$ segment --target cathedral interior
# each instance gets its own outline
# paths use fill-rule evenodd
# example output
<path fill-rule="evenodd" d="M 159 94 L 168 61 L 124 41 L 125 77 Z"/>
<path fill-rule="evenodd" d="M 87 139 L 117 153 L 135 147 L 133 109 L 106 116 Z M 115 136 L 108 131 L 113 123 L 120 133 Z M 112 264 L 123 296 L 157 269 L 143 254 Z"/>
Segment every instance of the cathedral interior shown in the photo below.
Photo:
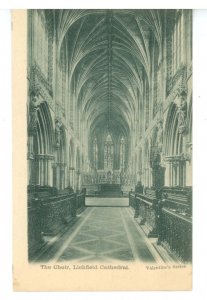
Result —
<path fill-rule="evenodd" d="M 177 262 L 190 263 L 192 258 L 192 49 L 192 10 L 53 10 L 28 10 L 28 59 L 27 68 L 28 90 L 27 112 L 28 140 L 28 257 L 31 262 L 35 262 L 55 260 L 61 262 L 75 259 L 80 262 L 93 261 L 107 261 Z"/>

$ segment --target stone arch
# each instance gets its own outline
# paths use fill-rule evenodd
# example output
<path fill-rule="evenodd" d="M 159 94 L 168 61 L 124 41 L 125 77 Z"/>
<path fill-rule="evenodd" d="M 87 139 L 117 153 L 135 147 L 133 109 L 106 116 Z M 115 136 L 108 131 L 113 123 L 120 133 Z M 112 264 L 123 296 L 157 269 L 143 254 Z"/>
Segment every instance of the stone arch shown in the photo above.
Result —
<path fill-rule="evenodd" d="M 165 124 L 165 128 L 164 135 L 165 138 L 163 148 L 164 146 L 164 152 L 166 156 L 169 156 L 174 155 L 175 151 L 175 150 L 177 147 L 175 144 L 175 140 L 177 139 L 178 129 L 178 117 L 177 106 L 175 103 L 171 103 L 170 107 L 169 108 Z"/>
<path fill-rule="evenodd" d="M 167 174 L 168 176 L 167 181 L 167 185 L 174 186 L 185 186 L 186 178 L 186 159 L 184 156 L 186 145 L 186 138 L 187 130 L 183 131 L 180 130 L 179 117 L 179 110 L 178 106 L 174 103 L 172 103 L 168 111 L 167 119 L 166 119 L 164 148 L 165 150 L 165 159 L 167 170 Z"/>
<path fill-rule="evenodd" d="M 164 152 L 166 156 L 175 156 L 180 155 L 184 152 L 183 135 L 179 129 L 179 113 L 177 105 L 173 102 L 171 106 L 169 109 L 166 121 L 165 132 L 165 142 L 164 144 L 165 150 Z"/>
<path fill-rule="evenodd" d="M 29 184 L 36 185 L 45 186 L 52 185 L 51 173 L 52 173 L 53 148 L 54 140 L 54 133 L 53 124 L 49 108 L 47 102 L 41 102 L 38 106 L 34 108 L 30 115 L 29 126 L 28 154 L 29 160 L 29 171 L 30 175 Z"/>

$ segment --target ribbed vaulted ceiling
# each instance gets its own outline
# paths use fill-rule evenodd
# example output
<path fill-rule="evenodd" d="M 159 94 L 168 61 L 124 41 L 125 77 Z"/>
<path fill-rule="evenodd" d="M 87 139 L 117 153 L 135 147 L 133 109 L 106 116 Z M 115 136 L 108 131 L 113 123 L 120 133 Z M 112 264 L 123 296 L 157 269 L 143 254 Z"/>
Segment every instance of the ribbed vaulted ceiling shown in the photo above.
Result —
<path fill-rule="evenodd" d="M 70 98 L 73 98 L 81 112 L 85 113 L 91 134 L 94 135 L 100 128 L 104 130 L 108 127 L 112 133 L 128 136 L 132 125 L 132 121 L 135 111 L 135 104 L 142 95 L 143 91 L 143 80 L 148 81 L 150 77 L 151 67 L 151 48 L 152 43 L 156 43 L 159 54 L 161 49 L 162 39 L 161 15 L 159 10 L 60 10 L 54 12 L 59 55 L 66 51 L 66 61 L 69 72 L 69 88 Z"/>

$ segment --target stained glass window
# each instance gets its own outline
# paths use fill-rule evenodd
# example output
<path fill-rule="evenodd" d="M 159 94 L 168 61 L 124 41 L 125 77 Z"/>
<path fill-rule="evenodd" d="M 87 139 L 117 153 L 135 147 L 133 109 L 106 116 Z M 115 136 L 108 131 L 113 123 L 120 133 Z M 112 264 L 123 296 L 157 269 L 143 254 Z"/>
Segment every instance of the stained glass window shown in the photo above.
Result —
<path fill-rule="evenodd" d="M 104 147 L 104 169 L 108 170 L 112 170 L 113 168 L 113 156 L 114 152 L 112 139 L 110 134 L 108 134 L 108 135 L 105 142 Z"/>

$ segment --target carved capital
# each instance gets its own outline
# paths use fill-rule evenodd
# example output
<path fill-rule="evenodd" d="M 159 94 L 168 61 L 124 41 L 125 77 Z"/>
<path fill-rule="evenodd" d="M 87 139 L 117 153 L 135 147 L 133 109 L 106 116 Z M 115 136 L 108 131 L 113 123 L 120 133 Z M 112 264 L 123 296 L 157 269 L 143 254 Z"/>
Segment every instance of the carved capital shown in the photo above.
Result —
<path fill-rule="evenodd" d="M 30 160 L 34 160 L 35 158 L 34 153 L 33 152 L 29 152 L 27 155 L 27 159 Z"/>
<path fill-rule="evenodd" d="M 175 167 L 179 166 L 179 160 L 176 160 L 172 161 L 172 166 Z"/>
<path fill-rule="evenodd" d="M 49 154 L 36 154 L 35 157 L 36 160 L 53 160 L 54 158 L 54 156 Z"/>
<path fill-rule="evenodd" d="M 38 99 L 40 95 L 40 87 L 36 84 L 32 83 L 34 84 L 31 84 L 29 90 L 29 94 L 31 101 L 35 102 L 34 103 L 38 102 Z"/>
<path fill-rule="evenodd" d="M 182 153 L 181 156 L 181 160 L 184 161 L 191 161 L 191 154 L 189 153 Z"/>
<path fill-rule="evenodd" d="M 181 84 L 181 85 L 178 89 L 177 94 L 179 98 L 186 100 L 187 99 L 187 95 L 188 91 L 187 90 L 187 86 L 185 84 Z"/>

